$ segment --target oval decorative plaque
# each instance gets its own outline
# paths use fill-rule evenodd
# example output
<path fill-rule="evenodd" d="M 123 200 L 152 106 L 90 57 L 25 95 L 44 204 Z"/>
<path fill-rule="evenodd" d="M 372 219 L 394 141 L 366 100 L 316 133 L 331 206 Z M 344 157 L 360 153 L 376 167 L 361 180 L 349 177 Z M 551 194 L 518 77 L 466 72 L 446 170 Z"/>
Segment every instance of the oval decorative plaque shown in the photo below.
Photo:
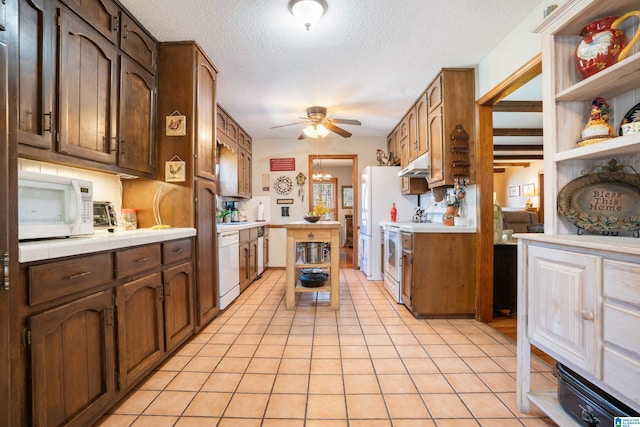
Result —
<path fill-rule="evenodd" d="M 629 166 L 619 165 L 612 159 L 607 165 L 596 168 L 593 173 L 589 173 L 570 182 L 559 192 L 557 202 L 559 214 L 578 228 L 578 234 L 589 232 L 598 232 L 609 235 L 616 235 L 621 232 L 633 232 L 634 237 L 639 237 L 640 223 L 640 175 L 636 172 L 627 174 L 623 170 Z"/>

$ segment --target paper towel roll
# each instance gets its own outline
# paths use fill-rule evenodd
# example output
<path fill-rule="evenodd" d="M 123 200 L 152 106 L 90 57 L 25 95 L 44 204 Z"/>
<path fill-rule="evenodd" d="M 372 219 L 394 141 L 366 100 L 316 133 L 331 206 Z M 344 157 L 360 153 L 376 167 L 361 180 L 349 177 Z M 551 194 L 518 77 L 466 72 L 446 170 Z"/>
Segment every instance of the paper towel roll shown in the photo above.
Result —
<path fill-rule="evenodd" d="M 261 201 L 259 204 L 257 208 L 257 221 L 264 221 L 264 207 Z"/>

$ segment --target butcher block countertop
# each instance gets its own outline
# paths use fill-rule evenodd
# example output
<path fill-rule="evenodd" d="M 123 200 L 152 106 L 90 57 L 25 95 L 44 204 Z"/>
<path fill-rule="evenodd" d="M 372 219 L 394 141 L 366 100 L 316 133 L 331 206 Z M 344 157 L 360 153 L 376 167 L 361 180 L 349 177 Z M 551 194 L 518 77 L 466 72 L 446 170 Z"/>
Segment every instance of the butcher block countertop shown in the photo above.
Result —
<path fill-rule="evenodd" d="M 304 229 L 308 228 L 311 229 L 320 229 L 327 228 L 325 229 L 340 228 L 341 223 L 337 221 L 320 221 L 313 223 L 308 222 L 303 220 L 304 221 L 295 221 L 283 224 L 283 228 L 290 228 L 292 229 L 297 228 Z"/>

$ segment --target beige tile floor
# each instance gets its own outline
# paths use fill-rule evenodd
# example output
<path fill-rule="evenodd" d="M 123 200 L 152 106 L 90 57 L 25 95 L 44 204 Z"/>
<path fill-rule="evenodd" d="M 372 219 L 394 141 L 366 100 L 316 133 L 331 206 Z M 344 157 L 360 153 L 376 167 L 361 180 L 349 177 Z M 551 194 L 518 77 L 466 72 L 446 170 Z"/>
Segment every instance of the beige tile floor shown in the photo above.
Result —
<path fill-rule="evenodd" d="M 332 427 L 388 427 L 547 426 L 555 425 L 538 411 L 527 414 L 520 413 L 515 406 L 516 343 L 484 323 L 466 319 L 415 319 L 404 306 L 393 303 L 380 282 L 368 282 L 359 271 L 341 269 L 341 309 L 336 311 L 329 308 L 329 293 L 307 293 L 298 295 L 296 310 L 286 310 L 284 305 L 285 271 L 269 270 L 211 323 L 187 343 L 99 421 L 100 426 Z M 535 358 L 531 382 L 536 389 L 556 389 L 551 367 Z"/>

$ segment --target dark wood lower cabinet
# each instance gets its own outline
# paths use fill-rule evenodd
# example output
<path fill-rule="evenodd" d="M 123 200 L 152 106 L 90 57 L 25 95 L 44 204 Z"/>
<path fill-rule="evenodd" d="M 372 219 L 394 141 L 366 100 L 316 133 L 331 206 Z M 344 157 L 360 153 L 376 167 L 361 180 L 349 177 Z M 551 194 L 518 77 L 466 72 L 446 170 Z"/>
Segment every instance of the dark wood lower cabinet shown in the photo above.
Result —
<path fill-rule="evenodd" d="M 87 426 L 93 423 L 195 332 L 193 266 L 192 262 L 193 238 L 183 238 L 175 240 L 49 261 L 20 265 L 20 279 L 16 286 L 25 302 L 16 313 L 21 313 L 16 319 L 20 327 L 12 327 L 13 332 L 24 328 L 25 347 L 10 348 L 17 360 L 13 368 L 20 372 L 13 378 L 24 378 L 24 382 L 14 389 L 15 402 L 21 406 L 20 418 L 0 425 L 70 426 Z M 43 292 L 48 289 L 62 288 L 66 292 Z"/>
<path fill-rule="evenodd" d="M 164 269 L 163 273 L 164 293 L 165 333 L 166 351 L 170 352 L 192 335 L 194 330 L 193 305 L 192 274 L 192 266 L 191 262 L 186 262 L 175 266 Z"/>
<path fill-rule="evenodd" d="M 118 349 L 119 385 L 120 389 L 126 389 L 133 385 L 145 376 L 164 356 L 164 330 L 161 274 L 156 272 L 124 284 L 116 289 L 116 299 L 118 327 Z"/>
<path fill-rule="evenodd" d="M 30 317 L 31 339 L 31 364 L 33 419 L 33 426 L 56 426 L 63 425 L 86 426 L 112 404 L 116 389 L 115 373 L 114 318 L 111 290 L 100 292 Z"/>

